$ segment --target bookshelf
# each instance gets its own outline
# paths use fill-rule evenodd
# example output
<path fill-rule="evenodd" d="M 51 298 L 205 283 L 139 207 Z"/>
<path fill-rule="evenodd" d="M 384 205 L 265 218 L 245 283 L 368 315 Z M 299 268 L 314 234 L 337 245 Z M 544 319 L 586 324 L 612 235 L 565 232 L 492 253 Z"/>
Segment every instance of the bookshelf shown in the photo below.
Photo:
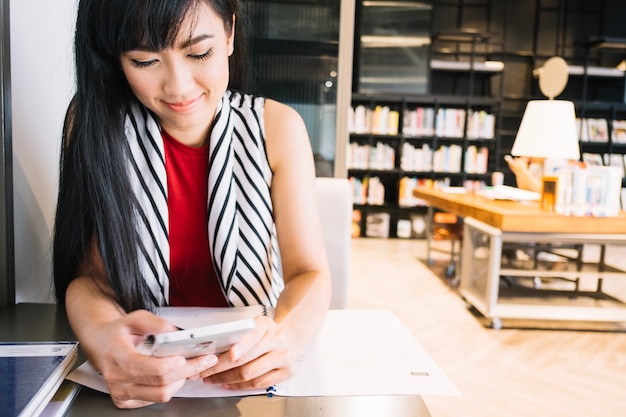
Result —
<path fill-rule="evenodd" d="M 403 234 L 407 222 L 412 222 L 426 213 L 423 202 L 412 197 L 412 189 L 419 185 L 430 184 L 436 187 L 457 186 L 472 183 L 488 182 L 493 162 L 490 156 L 494 148 L 496 135 L 495 124 L 498 101 L 492 98 L 477 98 L 471 99 L 456 96 L 359 94 L 355 93 L 352 97 L 349 120 L 350 138 L 347 151 L 348 176 L 353 186 L 354 209 L 360 211 L 360 222 L 361 236 L 384 237 L 409 237 Z M 389 227 L 388 233 L 368 233 L 368 215 L 370 220 L 377 218 Z"/>
<path fill-rule="evenodd" d="M 409 12 L 405 3 L 394 10 L 391 1 L 376 15 L 371 2 L 358 2 L 356 13 L 357 18 L 352 101 L 349 111 L 349 142 L 347 146 L 347 160 L 348 176 L 353 185 L 356 216 L 360 236 L 385 237 L 420 237 L 420 227 L 426 215 L 425 203 L 413 197 L 412 191 L 417 185 L 448 186 L 471 186 L 488 183 L 493 169 L 498 132 L 496 128 L 500 107 L 498 97 L 492 93 L 492 83 L 504 71 L 504 63 L 490 58 L 491 36 L 483 31 L 471 29 L 437 29 L 432 25 L 437 2 L 421 2 L 423 8 Z M 390 33 L 390 27 L 411 28 L 409 33 L 396 33 L 387 40 L 404 36 L 412 40 L 413 49 L 407 46 L 401 52 L 388 47 L 386 53 L 375 51 L 376 56 L 387 57 L 392 52 L 403 58 L 381 60 L 375 64 L 366 58 L 373 56 L 371 38 L 359 44 L 358 40 L 373 34 Z M 404 65 L 407 55 L 422 63 L 414 69 L 418 74 L 405 82 L 399 81 L 391 88 L 384 83 L 393 78 L 401 80 L 406 72 Z M 371 76 L 385 67 L 389 75 L 375 79 Z M 427 39 L 417 46 L 415 40 L 420 36 Z M 384 49 L 382 39 L 378 37 L 378 50 Z M 390 22 L 401 21 L 400 26 Z M 369 21 L 367 16 L 377 16 Z"/>
<path fill-rule="evenodd" d="M 504 159 L 510 152 L 528 100 L 544 99 L 532 72 L 551 56 L 562 56 L 569 65 L 569 83 L 560 98 L 574 101 L 579 119 L 604 119 L 604 139 L 588 140 L 581 134 L 581 153 L 595 154 L 615 165 L 626 153 L 626 93 L 626 73 L 620 64 L 626 57 L 626 29 L 622 17 L 626 11 L 626 2 L 591 2 L 564 0 L 478 0 L 470 2 L 443 0 L 422 1 L 422 11 L 393 10 L 390 1 L 383 13 L 370 2 L 367 9 L 358 0 L 356 12 L 352 107 L 362 104 L 371 109 L 379 105 L 398 110 L 398 133 L 352 132 L 348 142 L 372 146 L 382 143 L 394 150 L 394 169 L 372 169 L 369 165 L 350 169 L 348 176 L 377 175 L 385 186 L 383 205 L 356 205 L 364 212 L 389 212 L 390 236 L 394 236 L 394 222 L 420 213 L 421 207 L 407 207 L 400 203 L 401 187 L 400 180 L 405 176 L 434 181 L 443 180 L 457 186 L 470 179 L 489 180 L 489 175 L 467 172 L 463 160 L 460 172 L 443 172 L 404 165 L 409 154 L 418 159 L 428 151 L 436 151 L 440 145 L 460 145 L 463 157 L 471 145 L 488 147 L 487 172 L 502 171 L 506 185 L 515 185 L 515 178 Z M 402 129 L 406 119 L 404 111 L 418 108 L 446 108 L 485 111 L 495 116 L 494 139 L 473 139 L 466 127 L 462 138 L 452 138 L 422 131 L 410 133 Z M 364 53 L 359 41 L 363 35 L 387 35 L 390 39 L 405 35 L 411 43 L 395 49 L 369 43 Z M 419 66 L 407 70 L 406 62 L 420 62 Z M 370 59 L 374 49 L 381 59 L 375 62 Z M 375 16 L 370 22 L 361 22 L 368 16 Z M 427 37 L 421 44 L 416 40 Z"/>

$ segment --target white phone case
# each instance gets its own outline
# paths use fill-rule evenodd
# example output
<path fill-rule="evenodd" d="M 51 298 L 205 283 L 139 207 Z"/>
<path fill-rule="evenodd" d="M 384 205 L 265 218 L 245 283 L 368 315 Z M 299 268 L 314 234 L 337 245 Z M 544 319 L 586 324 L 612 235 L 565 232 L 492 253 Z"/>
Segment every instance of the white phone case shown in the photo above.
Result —
<path fill-rule="evenodd" d="M 152 335 L 145 339 L 139 348 L 142 353 L 156 357 L 179 356 L 190 358 L 202 355 L 221 353 L 228 350 L 232 345 L 240 339 L 242 335 L 254 328 L 255 322 L 253 318 L 250 318 L 202 327 Z"/>

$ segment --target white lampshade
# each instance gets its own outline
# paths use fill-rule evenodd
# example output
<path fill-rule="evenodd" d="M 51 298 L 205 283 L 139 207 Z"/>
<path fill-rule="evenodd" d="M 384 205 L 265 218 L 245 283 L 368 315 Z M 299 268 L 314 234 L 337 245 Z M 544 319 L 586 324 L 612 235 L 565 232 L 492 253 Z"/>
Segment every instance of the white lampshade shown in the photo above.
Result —
<path fill-rule="evenodd" d="M 512 156 L 520 156 L 542 158 L 569 159 L 576 160 L 580 159 L 580 154 L 576 123 L 575 109 L 573 102 L 562 100 L 534 100 L 528 102 L 511 152 Z"/>

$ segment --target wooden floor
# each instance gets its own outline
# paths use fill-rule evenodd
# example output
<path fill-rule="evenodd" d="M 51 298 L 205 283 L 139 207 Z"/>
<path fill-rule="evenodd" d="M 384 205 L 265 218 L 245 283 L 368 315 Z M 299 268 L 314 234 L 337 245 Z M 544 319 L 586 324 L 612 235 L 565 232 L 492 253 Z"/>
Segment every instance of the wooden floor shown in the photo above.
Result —
<path fill-rule="evenodd" d="M 392 310 L 405 324 L 462 393 L 461 397 L 424 397 L 425 401 L 433 417 L 541 417 L 626 416 L 626 332 L 623 327 L 613 331 L 597 331 L 534 329 L 491 329 L 467 307 L 456 291 L 421 262 L 425 257 L 425 246 L 423 241 L 391 239 L 387 240 L 363 238 L 353 240 L 352 244 L 349 303 L 349 308 L 384 308 Z"/>

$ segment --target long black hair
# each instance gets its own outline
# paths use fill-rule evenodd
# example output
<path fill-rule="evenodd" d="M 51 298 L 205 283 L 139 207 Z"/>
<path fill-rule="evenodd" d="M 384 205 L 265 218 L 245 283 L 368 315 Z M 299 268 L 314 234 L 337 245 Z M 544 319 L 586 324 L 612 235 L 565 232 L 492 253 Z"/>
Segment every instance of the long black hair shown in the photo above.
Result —
<path fill-rule="evenodd" d="M 53 250 L 54 283 L 57 301 L 63 305 L 68 284 L 76 277 L 79 268 L 94 241 L 102 259 L 108 284 L 113 292 L 112 296 L 126 312 L 141 308 L 152 309 L 156 303 L 142 278 L 138 262 L 138 237 L 134 221 L 135 200 L 127 171 L 128 146 L 124 134 L 124 119 L 130 105 L 136 100 L 121 69 L 120 53 L 144 46 L 158 51 L 173 46 L 185 18 L 193 15 L 201 4 L 207 4 L 223 19 L 226 31 L 230 31 L 235 16 L 235 35 L 234 52 L 229 61 L 230 72 L 229 89 L 244 89 L 247 76 L 246 64 L 245 22 L 237 0 L 79 0 L 74 47 L 76 75 L 76 93 L 68 109 L 61 150 L 59 191 L 54 229 Z"/>

